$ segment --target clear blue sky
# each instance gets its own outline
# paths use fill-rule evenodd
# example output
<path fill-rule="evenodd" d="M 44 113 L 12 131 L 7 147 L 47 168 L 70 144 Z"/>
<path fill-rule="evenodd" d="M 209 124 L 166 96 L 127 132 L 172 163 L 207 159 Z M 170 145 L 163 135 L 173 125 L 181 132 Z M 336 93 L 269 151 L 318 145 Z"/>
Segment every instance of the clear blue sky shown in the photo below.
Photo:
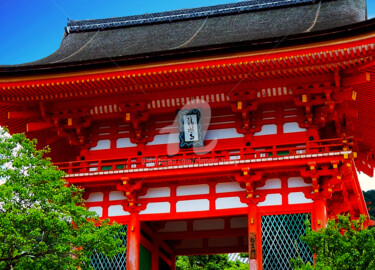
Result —
<path fill-rule="evenodd" d="M 59 46 L 68 18 L 76 20 L 83 19 L 90 19 L 114 17 L 140 14 L 179 9 L 213 5 L 241 1 L 227 0 L 188 0 L 182 1 L 168 0 L 72 0 L 0 0 L 0 65 L 21 63 L 28 62 L 40 59 L 54 52 Z M 375 17 L 375 0 L 368 0 L 368 11 L 369 17 Z"/>

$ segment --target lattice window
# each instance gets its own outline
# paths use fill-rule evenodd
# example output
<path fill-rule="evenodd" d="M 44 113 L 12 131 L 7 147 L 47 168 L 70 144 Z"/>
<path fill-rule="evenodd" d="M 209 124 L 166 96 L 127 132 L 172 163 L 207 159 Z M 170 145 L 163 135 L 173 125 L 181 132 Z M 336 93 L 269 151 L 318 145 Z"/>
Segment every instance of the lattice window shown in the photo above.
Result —
<path fill-rule="evenodd" d="M 290 259 L 298 257 L 298 254 L 305 261 L 313 262 L 313 257 L 307 245 L 300 240 L 300 236 L 305 234 L 305 224 L 306 219 L 311 220 L 311 214 L 290 214 L 286 215 L 275 215 L 263 216 L 261 217 L 262 231 L 262 248 L 263 270 L 273 270 L 278 269 L 283 270 L 292 269 L 290 266 Z"/>
<path fill-rule="evenodd" d="M 91 261 L 90 265 L 96 270 L 119 270 L 126 269 L 126 252 L 114 256 L 112 260 L 100 253 L 95 252 L 93 256 L 91 257 Z M 127 227 L 125 224 L 120 231 L 121 232 L 126 233 L 117 237 L 123 240 L 123 244 L 126 245 L 127 239 Z"/>

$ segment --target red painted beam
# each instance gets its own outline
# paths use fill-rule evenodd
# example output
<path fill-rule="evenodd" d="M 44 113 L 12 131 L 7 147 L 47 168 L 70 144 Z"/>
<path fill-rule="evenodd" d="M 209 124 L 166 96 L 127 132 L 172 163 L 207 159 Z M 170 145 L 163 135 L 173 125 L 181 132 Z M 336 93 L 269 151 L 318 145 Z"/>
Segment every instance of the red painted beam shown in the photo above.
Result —
<path fill-rule="evenodd" d="M 8 119 L 13 120 L 18 119 L 22 119 L 33 118 L 40 117 L 41 116 L 40 112 L 36 111 L 9 111 L 8 114 Z"/>
<path fill-rule="evenodd" d="M 118 173 L 115 171 L 111 174 L 105 172 L 99 175 L 98 174 L 77 176 L 73 174 L 65 179 L 69 182 L 76 185 L 87 185 L 91 186 L 100 183 L 107 183 L 108 185 L 112 185 L 120 181 L 121 177 L 128 177 L 135 180 L 139 179 L 146 182 L 150 181 L 154 183 L 157 181 L 174 181 L 178 179 L 186 179 L 187 176 L 191 177 L 195 177 L 212 176 L 210 177 L 231 175 L 235 172 L 240 172 L 242 167 L 248 167 L 252 170 L 266 169 L 269 170 L 287 170 L 293 167 L 307 166 L 309 162 L 317 162 L 317 164 L 331 164 L 332 160 L 344 161 L 344 156 L 329 156 L 327 157 L 283 160 L 279 161 L 261 162 L 247 163 L 231 165 L 217 166 L 207 167 L 209 166 L 180 169 L 171 169 L 151 171 L 146 171 L 135 173 Z"/>
<path fill-rule="evenodd" d="M 26 131 L 29 132 L 35 131 L 39 131 L 52 128 L 55 126 L 51 123 L 47 122 L 31 122 L 26 124 Z"/>

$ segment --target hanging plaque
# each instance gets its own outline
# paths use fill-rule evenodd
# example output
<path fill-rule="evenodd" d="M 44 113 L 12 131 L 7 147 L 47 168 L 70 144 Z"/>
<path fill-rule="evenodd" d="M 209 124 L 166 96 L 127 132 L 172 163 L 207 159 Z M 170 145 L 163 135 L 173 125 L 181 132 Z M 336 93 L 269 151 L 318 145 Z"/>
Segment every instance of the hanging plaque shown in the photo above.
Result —
<path fill-rule="evenodd" d="M 257 258 L 256 251 L 256 234 L 252 232 L 249 235 L 249 255 L 250 259 L 255 259 Z"/>
<path fill-rule="evenodd" d="M 202 131 L 201 124 L 201 114 L 199 109 L 194 109 L 190 110 L 182 110 L 178 112 L 179 126 L 179 132 L 180 148 L 202 147 L 203 145 Z"/>

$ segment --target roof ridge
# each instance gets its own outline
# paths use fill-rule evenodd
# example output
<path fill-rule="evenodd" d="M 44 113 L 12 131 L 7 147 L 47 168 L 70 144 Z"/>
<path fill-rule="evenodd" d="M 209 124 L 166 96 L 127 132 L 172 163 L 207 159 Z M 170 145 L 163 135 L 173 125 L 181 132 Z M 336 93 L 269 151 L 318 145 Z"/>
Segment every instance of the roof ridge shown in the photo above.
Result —
<path fill-rule="evenodd" d="M 182 9 L 170 11 L 138 15 L 100 19 L 76 20 L 70 20 L 66 28 L 68 33 L 75 32 L 99 30 L 129 26 L 142 25 L 147 24 L 178 21 L 189 19 L 196 19 L 213 16 L 226 15 L 237 13 L 254 11 L 274 8 L 278 8 L 286 6 L 311 3 L 315 3 L 317 0 L 252 0 L 248 1 L 244 1 L 235 3 L 224 4 L 212 6 L 186 9 Z"/>

